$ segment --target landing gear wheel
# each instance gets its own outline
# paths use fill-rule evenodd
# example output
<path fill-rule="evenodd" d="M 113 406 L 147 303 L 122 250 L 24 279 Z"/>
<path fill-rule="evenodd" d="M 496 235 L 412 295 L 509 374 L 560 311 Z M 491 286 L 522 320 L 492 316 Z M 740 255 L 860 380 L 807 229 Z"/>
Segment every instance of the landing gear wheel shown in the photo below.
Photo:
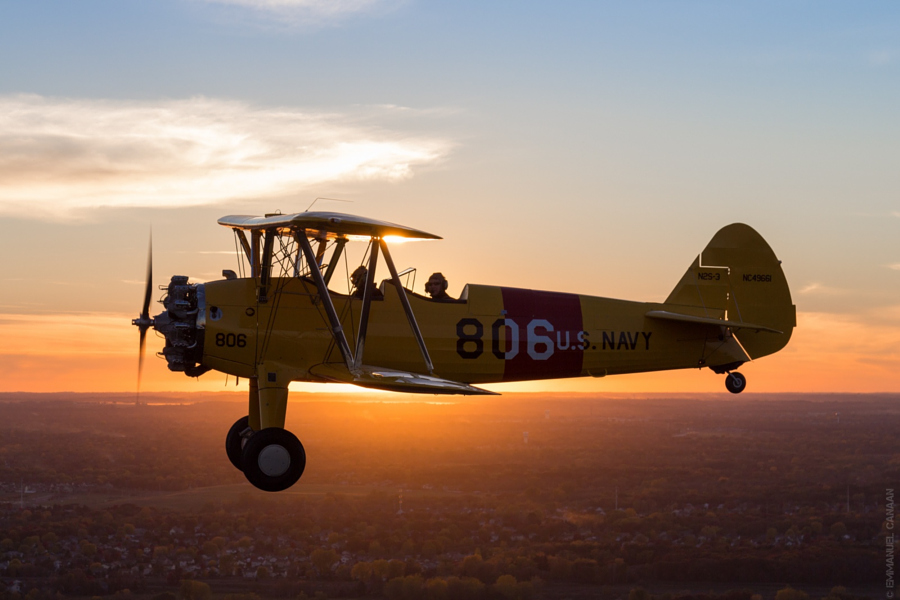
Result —
<path fill-rule="evenodd" d="M 249 429 L 249 418 L 245 416 L 234 423 L 230 429 L 226 436 L 225 447 L 227 455 L 230 461 L 238 470 L 242 470 L 241 458 L 243 447 L 246 443 L 243 433 Z"/>
<path fill-rule="evenodd" d="M 293 433 L 281 428 L 273 427 L 260 430 L 247 440 L 244 446 L 241 458 L 242 469 L 249 482 L 261 490 L 273 492 L 285 490 L 293 485 L 301 477 L 306 465 L 305 449 Z"/>
<path fill-rule="evenodd" d="M 726 376 L 725 384 L 728 391 L 734 394 L 742 393 L 746 386 L 746 378 L 738 372 L 729 372 Z"/>

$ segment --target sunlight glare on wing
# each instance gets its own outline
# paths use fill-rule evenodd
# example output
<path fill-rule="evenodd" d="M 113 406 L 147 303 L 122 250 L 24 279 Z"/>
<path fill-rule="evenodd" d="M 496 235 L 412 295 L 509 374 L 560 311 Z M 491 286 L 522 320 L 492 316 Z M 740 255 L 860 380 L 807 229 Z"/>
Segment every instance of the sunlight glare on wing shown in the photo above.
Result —
<path fill-rule="evenodd" d="M 390 236 L 384 236 L 383 240 L 389 244 L 401 244 L 418 241 L 429 241 L 418 238 L 410 238 L 406 237 L 389 235 Z"/>

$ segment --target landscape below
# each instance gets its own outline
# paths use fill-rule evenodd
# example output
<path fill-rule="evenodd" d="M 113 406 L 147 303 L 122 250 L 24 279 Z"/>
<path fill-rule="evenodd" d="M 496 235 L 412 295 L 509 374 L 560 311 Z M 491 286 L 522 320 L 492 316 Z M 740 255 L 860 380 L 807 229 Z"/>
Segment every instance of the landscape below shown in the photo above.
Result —
<path fill-rule="evenodd" d="M 900 483 L 900 395 L 590 395 L 516 394 L 486 399 L 416 397 L 405 402 L 392 395 L 292 396 L 287 425 L 305 444 L 309 464 L 301 481 L 286 492 L 271 495 L 252 488 L 224 455 L 224 433 L 247 410 L 241 394 L 145 395 L 137 406 L 133 396 L 102 394 L 0 394 L 0 599 L 42 600 L 66 596 L 203 600 L 211 595 L 236 600 L 260 597 L 515 598 L 750 599 L 756 596 L 781 600 L 875 598 L 884 594 L 887 493 Z"/>

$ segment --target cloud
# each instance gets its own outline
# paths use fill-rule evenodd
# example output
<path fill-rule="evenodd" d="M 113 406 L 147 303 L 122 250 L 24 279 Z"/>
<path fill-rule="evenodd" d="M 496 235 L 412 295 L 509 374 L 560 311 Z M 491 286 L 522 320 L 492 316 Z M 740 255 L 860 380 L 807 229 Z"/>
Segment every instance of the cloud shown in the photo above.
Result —
<path fill-rule="evenodd" d="M 867 57 L 869 64 L 873 66 L 885 66 L 894 63 L 897 57 L 897 52 L 889 49 L 881 49 L 870 52 Z"/>
<path fill-rule="evenodd" d="M 307 25 L 320 26 L 341 21 L 353 16 L 388 11 L 401 4 L 402 0 L 198 0 L 210 4 L 228 5 L 251 11 L 257 15 L 291 25 Z"/>
<path fill-rule="evenodd" d="M 131 316 L 104 313 L 36 314 L 0 314 L 0 331 L 5 339 L 13 343 L 0 352 L 0 356 L 43 356 L 52 355 L 63 356 L 84 353 L 96 356 L 109 355 L 137 356 L 137 329 L 131 325 Z M 103 335 L 96 334 L 103 331 Z"/>
<path fill-rule="evenodd" d="M 845 290 L 825 285 L 814 281 L 813 283 L 808 284 L 798 290 L 797 294 L 832 295 L 840 295 L 848 292 Z"/>
<path fill-rule="evenodd" d="M 798 314 L 798 326 L 794 332 L 798 339 L 790 341 L 794 351 L 802 354 L 819 355 L 843 356 L 849 359 L 860 359 L 864 357 L 891 357 L 895 365 L 900 364 L 900 354 L 897 349 L 900 348 L 900 325 L 897 321 L 898 307 L 883 307 L 864 315 L 852 315 L 818 312 L 802 312 Z"/>
<path fill-rule="evenodd" d="M 887 265 L 886 264 L 887 268 L 894 270 L 900 270 L 900 263 L 896 263 L 894 264 Z"/>
<path fill-rule="evenodd" d="M 447 155 L 452 145 L 448 140 L 379 128 L 368 123 L 371 118 L 284 108 L 257 108 L 241 102 L 204 98 L 151 102 L 69 99 L 55 99 L 32 95 L 0 96 L 0 212 L 38 217 L 56 217 L 99 206 L 130 207 L 176 207 L 211 204 L 234 199 L 265 198 L 294 193 L 328 183 L 367 180 L 395 181 L 411 177 L 415 169 L 437 162 Z"/>
<path fill-rule="evenodd" d="M 865 316 L 867 316 L 869 321 L 877 325 L 883 324 L 887 321 L 893 321 L 900 324 L 900 305 L 890 305 L 886 306 L 881 306 L 867 312 Z"/>

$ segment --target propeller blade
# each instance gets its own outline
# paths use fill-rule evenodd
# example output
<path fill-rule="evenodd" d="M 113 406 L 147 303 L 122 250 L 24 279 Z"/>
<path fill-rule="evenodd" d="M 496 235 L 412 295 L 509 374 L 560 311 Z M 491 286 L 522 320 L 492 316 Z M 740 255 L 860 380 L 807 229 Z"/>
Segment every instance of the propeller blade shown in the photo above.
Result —
<path fill-rule="evenodd" d="M 149 306 L 151 298 L 152 282 L 152 231 L 151 234 L 148 251 L 148 256 L 145 295 L 141 315 L 140 317 L 149 318 Z"/>
<path fill-rule="evenodd" d="M 145 293 L 141 313 L 138 320 L 132 322 L 139 327 L 140 334 L 139 349 L 139 358 L 137 378 L 136 400 L 136 404 L 140 405 L 140 391 L 145 352 L 147 331 L 152 324 L 149 314 L 149 306 L 151 298 L 152 284 L 152 229 L 151 231 L 148 252 L 147 271 Z"/>
<path fill-rule="evenodd" d="M 140 386 L 145 353 L 146 339 L 146 329 L 141 329 L 140 334 L 139 359 L 137 381 L 137 388 L 138 394 L 140 391 Z"/>

